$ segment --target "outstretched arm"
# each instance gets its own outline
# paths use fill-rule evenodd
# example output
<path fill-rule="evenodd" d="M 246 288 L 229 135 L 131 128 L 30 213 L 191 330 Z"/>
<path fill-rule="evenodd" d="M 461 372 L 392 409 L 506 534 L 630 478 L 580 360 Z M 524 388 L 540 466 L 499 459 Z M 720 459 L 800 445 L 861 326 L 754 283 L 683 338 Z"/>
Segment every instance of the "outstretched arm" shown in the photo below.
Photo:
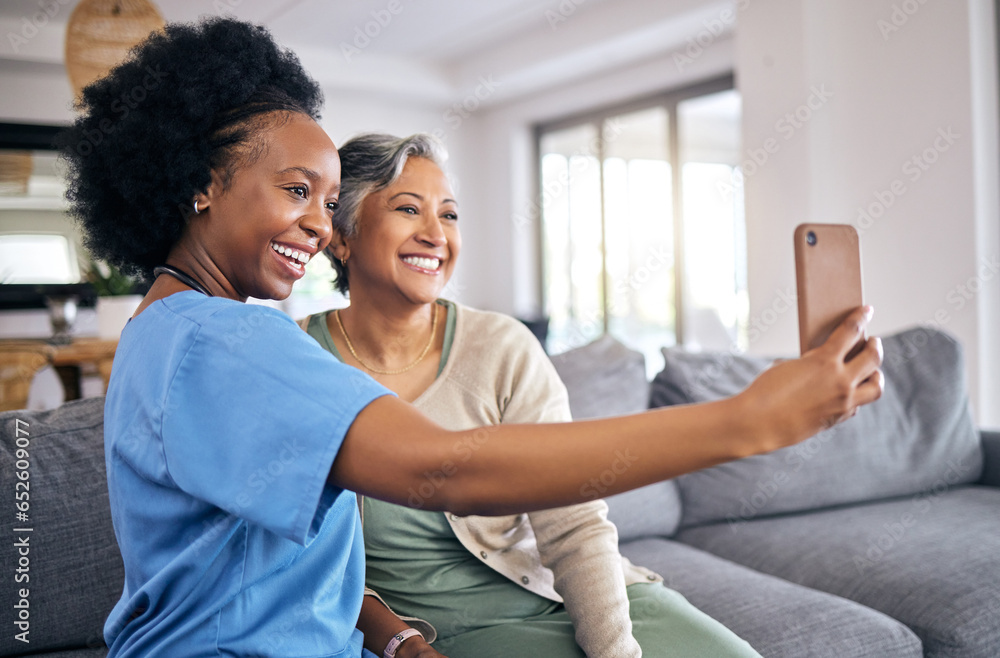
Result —
<path fill-rule="evenodd" d="M 876 400 L 882 392 L 881 343 L 872 337 L 858 356 L 845 363 L 844 359 L 864 332 L 871 313 L 859 308 L 839 327 L 824 345 L 795 360 L 780 362 L 761 374 L 747 389 L 734 397 L 709 403 L 664 408 L 637 415 L 573 423 L 538 425 L 503 425 L 462 432 L 445 431 L 404 402 L 386 396 L 373 401 L 354 419 L 331 470 L 330 481 L 338 486 L 395 503 L 462 514 L 499 515 L 559 506 L 586 500 L 586 484 L 624 454 L 629 464 L 608 488 L 609 495 L 725 462 L 795 444 L 854 414 L 859 406 Z"/>

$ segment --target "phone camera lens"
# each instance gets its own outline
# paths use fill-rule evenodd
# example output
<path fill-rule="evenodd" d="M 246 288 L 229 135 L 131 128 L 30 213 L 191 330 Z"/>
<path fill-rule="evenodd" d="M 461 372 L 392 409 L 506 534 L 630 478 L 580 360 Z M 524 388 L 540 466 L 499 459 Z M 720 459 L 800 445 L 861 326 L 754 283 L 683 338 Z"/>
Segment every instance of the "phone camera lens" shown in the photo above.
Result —
<path fill-rule="evenodd" d="M 817 237 L 814 231 L 810 231 L 807 233 L 806 240 L 808 245 L 812 246 L 816 245 L 817 241 Z"/>

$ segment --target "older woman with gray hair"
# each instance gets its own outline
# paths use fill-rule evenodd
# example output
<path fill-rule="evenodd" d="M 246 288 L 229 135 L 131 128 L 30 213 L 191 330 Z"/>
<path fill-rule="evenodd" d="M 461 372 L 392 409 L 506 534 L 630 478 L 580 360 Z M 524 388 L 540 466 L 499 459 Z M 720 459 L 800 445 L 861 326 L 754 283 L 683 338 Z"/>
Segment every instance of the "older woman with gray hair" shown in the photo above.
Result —
<path fill-rule="evenodd" d="M 365 647 L 377 654 L 401 656 L 522 656 L 622 658 L 636 656 L 757 656 L 748 644 L 663 585 L 660 576 L 630 563 L 618 553 L 616 528 L 606 519 L 607 506 L 600 500 L 561 508 L 504 517 L 465 516 L 421 510 L 425 499 L 491 436 L 485 431 L 478 438 L 454 446 L 454 460 L 443 462 L 410 497 L 408 508 L 368 498 L 360 500 L 367 562 L 366 595 L 358 625 L 365 636 Z M 338 359 L 364 371 L 448 429 L 459 430 L 503 423 L 561 422 L 571 420 L 566 391 L 537 340 L 520 322 L 501 314 L 477 310 L 438 298 L 452 275 L 460 252 L 459 207 L 443 169 L 446 156 L 440 143 L 426 134 L 402 138 L 368 133 L 341 146 L 342 184 L 339 209 L 334 214 L 334 236 L 326 252 L 337 272 L 336 287 L 350 295 L 350 307 L 309 316 L 301 326 Z"/>

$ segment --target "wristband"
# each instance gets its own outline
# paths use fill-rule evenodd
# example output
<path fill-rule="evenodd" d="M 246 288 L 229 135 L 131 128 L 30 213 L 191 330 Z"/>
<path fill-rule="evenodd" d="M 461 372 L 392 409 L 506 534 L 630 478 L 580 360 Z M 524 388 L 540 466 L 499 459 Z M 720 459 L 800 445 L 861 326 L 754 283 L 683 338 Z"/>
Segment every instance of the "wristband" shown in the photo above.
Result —
<path fill-rule="evenodd" d="M 414 636 L 422 636 L 422 634 L 417 630 L 413 628 L 408 628 L 393 636 L 388 643 L 383 653 L 383 658 L 395 658 L 398 647 L 407 639 Z"/>

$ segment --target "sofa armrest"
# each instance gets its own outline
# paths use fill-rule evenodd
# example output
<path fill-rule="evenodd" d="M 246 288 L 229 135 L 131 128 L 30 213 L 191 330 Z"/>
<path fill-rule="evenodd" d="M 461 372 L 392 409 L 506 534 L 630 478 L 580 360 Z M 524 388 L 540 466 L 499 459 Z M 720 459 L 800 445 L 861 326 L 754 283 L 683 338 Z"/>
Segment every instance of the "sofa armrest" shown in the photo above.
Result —
<path fill-rule="evenodd" d="M 990 486 L 1000 487 L 1000 431 L 992 431 L 982 430 L 981 434 L 984 456 L 984 467 L 982 476 L 979 483 Z"/>

